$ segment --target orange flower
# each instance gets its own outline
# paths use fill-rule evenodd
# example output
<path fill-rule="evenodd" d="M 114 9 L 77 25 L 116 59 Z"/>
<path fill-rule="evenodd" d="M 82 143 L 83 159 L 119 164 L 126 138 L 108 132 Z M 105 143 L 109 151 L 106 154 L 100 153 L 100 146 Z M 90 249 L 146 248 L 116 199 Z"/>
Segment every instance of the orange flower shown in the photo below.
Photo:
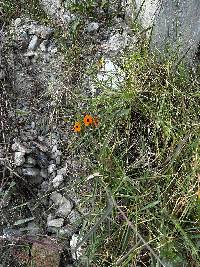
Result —
<path fill-rule="evenodd" d="M 93 125 L 96 127 L 98 127 L 99 123 L 99 119 L 95 116 L 93 120 Z"/>
<path fill-rule="evenodd" d="M 79 122 L 75 122 L 74 129 L 73 127 L 74 132 L 80 132 L 81 130 L 81 123 Z"/>
<path fill-rule="evenodd" d="M 88 126 L 92 124 L 93 120 L 93 119 L 91 115 L 85 115 L 84 119 L 83 119 L 85 126 Z"/>

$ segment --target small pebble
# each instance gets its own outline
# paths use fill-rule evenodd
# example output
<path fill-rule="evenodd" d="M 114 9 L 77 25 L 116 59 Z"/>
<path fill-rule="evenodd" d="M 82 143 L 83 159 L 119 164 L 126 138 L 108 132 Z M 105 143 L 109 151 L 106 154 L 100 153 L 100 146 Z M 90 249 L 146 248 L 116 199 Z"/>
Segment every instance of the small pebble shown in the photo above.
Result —
<path fill-rule="evenodd" d="M 35 166 L 36 164 L 36 160 L 33 158 L 29 156 L 30 157 L 27 157 L 26 163 L 30 165 L 31 165 Z"/>
<path fill-rule="evenodd" d="M 70 213 L 73 207 L 73 204 L 70 202 L 72 201 L 66 200 L 64 204 L 60 205 L 59 208 L 56 213 L 57 213 L 57 215 L 65 217 L 67 217 Z"/>
<path fill-rule="evenodd" d="M 24 158 L 25 153 L 23 152 L 15 152 L 14 157 L 14 162 L 16 166 L 22 166 L 23 165 L 25 161 L 25 156 Z"/>
<path fill-rule="evenodd" d="M 22 21 L 21 18 L 16 18 L 14 23 L 15 25 L 15 27 L 21 26 L 20 25 Z"/>
<path fill-rule="evenodd" d="M 88 25 L 86 29 L 88 32 L 93 32 L 98 30 L 99 28 L 99 24 L 97 22 L 93 22 L 89 24 Z"/>
<path fill-rule="evenodd" d="M 40 174 L 42 178 L 47 179 L 48 177 L 48 173 L 47 169 L 43 168 L 40 170 Z"/>
<path fill-rule="evenodd" d="M 48 172 L 49 174 L 53 173 L 56 169 L 56 165 L 54 164 L 52 164 L 48 166 Z"/>
<path fill-rule="evenodd" d="M 50 227 L 54 227 L 59 228 L 63 226 L 64 222 L 64 218 L 56 218 L 58 219 L 54 219 L 47 221 L 47 226 Z"/>
<path fill-rule="evenodd" d="M 58 175 L 53 179 L 52 184 L 53 182 L 53 187 L 56 188 L 60 186 L 64 179 L 62 175 Z"/>
<path fill-rule="evenodd" d="M 31 40 L 28 46 L 28 50 L 31 51 L 35 51 L 37 48 L 39 44 L 39 40 L 37 36 L 35 35 L 34 35 Z"/>
<path fill-rule="evenodd" d="M 5 72 L 2 68 L 0 71 L 0 80 L 3 80 L 4 79 L 6 75 L 5 76 Z"/>

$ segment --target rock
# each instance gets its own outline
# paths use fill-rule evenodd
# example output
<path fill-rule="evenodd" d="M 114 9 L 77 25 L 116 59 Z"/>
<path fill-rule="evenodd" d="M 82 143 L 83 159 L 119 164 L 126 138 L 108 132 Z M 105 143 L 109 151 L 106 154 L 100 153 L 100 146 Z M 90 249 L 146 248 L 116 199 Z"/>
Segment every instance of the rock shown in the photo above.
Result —
<path fill-rule="evenodd" d="M 4 79 L 6 75 L 5 76 L 5 72 L 2 68 L 0 71 L 0 80 L 3 80 Z"/>
<path fill-rule="evenodd" d="M 82 254 L 81 251 L 82 251 L 81 247 L 78 248 L 76 252 L 76 253 L 72 251 L 75 251 L 75 249 L 78 243 L 80 238 L 79 239 L 79 235 L 75 234 L 74 234 L 71 239 L 70 241 L 70 245 L 72 253 L 72 258 L 75 260 L 79 258 Z"/>
<path fill-rule="evenodd" d="M 24 54 L 24 56 L 28 58 L 30 60 L 37 56 L 37 53 L 32 51 L 30 51 Z"/>
<path fill-rule="evenodd" d="M 71 211 L 73 207 L 73 204 L 71 203 L 72 202 L 66 199 L 64 203 L 60 205 L 56 213 L 58 215 L 63 217 L 67 217 Z"/>
<path fill-rule="evenodd" d="M 14 23 L 15 27 L 21 26 L 20 25 L 22 21 L 21 18 L 16 18 Z"/>
<path fill-rule="evenodd" d="M 23 175 L 30 179 L 30 182 L 34 184 L 38 184 L 42 182 L 42 176 L 41 178 L 39 169 L 35 168 L 29 168 L 31 167 L 22 169 L 22 171 Z"/>
<path fill-rule="evenodd" d="M 31 51 L 35 51 L 37 48 L 39 44 L 39 41 L 38 36 L 34 35 L 31 40 L 28 46 L 28 50 Z"/>
<path fill-rule="evenodd" d="M 78 230 L 76 229 L 70 225 L 66 225 L 59 230 L 59 235 L 61 236 L 65 236 L 66 238 L 66 236 L 71 238 L 73 234 Z"/>
<path fill-rule="evenodd" d="M 31 150 L 27 148 L 27 147 L 22 144 L 18 142 L 15 142 L 12 146 L 12 150 L 14 151 L 26 153 L 30 153 L 31 151 Z"/>
<path fill-rule="evenodd" d="M 43 168 L 40 170 L 40 174 L 42 178 L 47 179 L 48 177 L 48 173 L 47 169 Z"/>
<path fill-rule="evenodd" d="M 34 120 L 31 124 L 31 128 L 34 129 L 35 129 L 36 124 L 35 124 Z"/>
<path fill-rule="evenodd" d="M 57 205 L 64 203 L 64 200 L 67 198 L 64 198 L 61 194 L 57 192 L 53 192 L 50 197 L 50 198 L 56 206 Z"/>
<path fill-rule="evenodd" d="M 49 41 L 45 40 L 40 44 L 40 50 L 43 52 L 47 52 L 47 46 L 48 42 Z"/>
<path fill-rule="evenodd" d="M 29 222 L 27 226 L 27 230 L 29 235 L 31 235 L 35 236 L 39 234 L 40 228 L 33 222 Z"/>
<path fill-rule="evenodd" d="M 58 175 L 53 179 L 52 184 L 53 182 L 53 187 L 56 188 L 60 186 L 63 181 L 64 180 L 62 175 Z"/>
<path fill-rule="evenodd" d="M 61 163 L 61 158 L 62 157 L 58 156 L 56 158 L 56 165 L 60 165 Z"/>
<path fill-rule="evenodd" d="M 49 54 L 45 54 L 44 57 L 44 61 L 45 63 L 49 63 L 50 61 L 50 55 Z"/>
<path fill-rule="evenodd" d="M 49 163 L 47 156 L 45 153 L 40 152 L 40 153 L 37 154 L 37 163 L 40 167 L 41 168 L 47 168 Z"/>
<path fill-rule="evenodd" d="M 54 219 L 47 221 L 47 226 L 50 227 L 54 227 L 59 228 L 63 226 L 64 222 L 64 218 L 56 218 L 58 219 Z"/>
<path fill-rule="evenodd" d="M 53 29 L 47 28 L 46 28 L 42 30 L 40 34 L 41 38 L 44 39 L 48 39 L 53 32 Z"/>
<path fill-rule="evenodd" d="M 62 154 L 60 150 L 59 150 L 57 145 L 54 145 L 52 149 L 52 157 L 54 160 L 57 156 L 61 156 L 61 154 Z"/>
<path fill-rule="evenodd" d="M 14 162 L 16 166 L 22 166 L 23 165 L 25 161 L 25 156 L 24 158 L 25 153 L 23 152 L 15 152 L 14 157 Z"/>
<path fill-rule="evenodd" d="M 26 162 L 27 164 L 35 166 L 36 164 L 36 160 L 33 158 L 29 156 L 28 158 L 27 156 Z"/>
<path fill-rule="evenodd" d="M 49 189 L 49 185 L 47 181 L 43 181 L 41 185 L 41 190 L 45 192 L 46 191 Z"/>
<path fill-rule="evenodd" d="M 80 213 L 78 211 L 74 210 L 73 210 L 69 213 L 68 217 L 68 221 L 69 219 L 70 224 L 74 225 L 78 225 L 77 226 L 80 224 L 81 218 Z"/>
<path fill-rule="evenodd" d="M 55 192 L 53 192 L 50 197 L 50 198 L 57 207 L 58 205 L 58 209 L 56 213 L 58 216 L 62 216 L 67 217 L 68 215 L 71 211 L 73 207 L 73 203 L 69 200 L 67 199 L 59 193 Z"/>
<path fill-rule="evenodd" d="M 62 168 L 58 170 L 57 171 L 57 175 L 64 175 L 62 176 L 66 175 L 67 170 L 66 170 L 65 166 L 64 168 Z"/>
<path fill-rule="evenodd" d="M 52 164 L 48 166 L 48 172 L 49 174 L 53 173 L 56 169 L 56 165 L 54 164 Z"/>
<path fill-rule="evenodd" d="M 126 33 L 128 32 L 125 32 L 122 34 L 117 33 L 112 35 L 111 36 L 107 42 L 102 45 L 102 48 L 106 50 L 106 52 L 110 53 L 113 52 L 115 54 L 124 50 L 130 43 L 132 44 L 136 42 L 136 37 L 131 37 Z"/>
<path fill-rule="evenodd" d="M 99 28 L 99 24 L 97 22 L 93 22 L 89 24 L 88 25 L 86 29 L 89 33 L 92 32 L 97 31 Z"/>
<path fill-rule="evenodd" d="M 97 75 L 97 79 L 101 82 L 105 82 L 115 90 L 119 88 L 120 84 L 124 81 L 125 75 L 120 68 L 116 65 L 109 59 L 107 59 L 109 58 L 105 59 L 105 63 L 101 70 L 100 71 Z"/>

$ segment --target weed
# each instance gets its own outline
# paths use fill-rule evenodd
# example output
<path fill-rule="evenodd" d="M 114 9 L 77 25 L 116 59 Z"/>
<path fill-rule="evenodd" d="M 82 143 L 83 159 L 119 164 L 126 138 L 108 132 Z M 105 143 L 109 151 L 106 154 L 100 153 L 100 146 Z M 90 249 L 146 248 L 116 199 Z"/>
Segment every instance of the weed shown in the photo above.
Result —
<path fill-rule="evenodd" d="M 94 189 L 89 198 L 84 201 L 91 201 L 92 210 L 87 225 L 83 232 L 90 232 L 82 240 L 88 242 L 87 254 L 90 264 L 97 266 L 135 266 L 139 260 L 144 247 L 152 258 L 150 266 L 165 265 L 166 260 L 182 266 L 187 262 L 193 261 L 198 267 L 199 259 L 198 241 L 199 231 L 199 202 L 195 193 L 198 188 L 199 160 L 199 108 L 200 100 L 198 90 L 198 83 L 191 73 L 180 64 L 174 72 L 172 61 L 167 61 L 162 64 L 149 54 L 143 51 L 129 54 L 126 59 L 123 68 L 126 75 L 125 85 L 117 90 L 104 89 L 100 95 L 89 101 L 91 112 L 97 114 L 101 120 L 100 127 L 83 137 L 83 143 L 87 148 L 89 157 L 95 158 L 96 164 L 92 165 L 94 173 L 98 172 L 99 176 L 94 175 L 89 181 Z M 113 200 L 115 204 L 111 210 L 106 202 Z"/>

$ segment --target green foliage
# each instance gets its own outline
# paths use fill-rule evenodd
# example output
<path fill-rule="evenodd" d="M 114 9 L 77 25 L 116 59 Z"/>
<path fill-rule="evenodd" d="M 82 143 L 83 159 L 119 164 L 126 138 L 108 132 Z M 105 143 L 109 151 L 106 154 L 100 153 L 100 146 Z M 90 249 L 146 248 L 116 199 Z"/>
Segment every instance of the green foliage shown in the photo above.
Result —
<path fill-rule="evenodd" d="M 99 129 L 91 131 L 82 137 L 83 146 L 87 147 L 88 155 L 96 160 L 92 170 L 100 175 L 94 176 L 90 183 L 98 183 L 93 195 L 91 204 L 93 208 L 85 232 L 89 231 L 105 206 L 105 201 L 108 197 L 107 190 L 125 213 L 129 221 L 133 223 L 137 230 L 156 253 L 161 260 L 182 264 L 191 260 L 198 266 L 199 260 L 199 252 L 196 239 L 192 229 L 199 234 L 199 205 L 196 195 L 198 188 L 199 158 L 200 153 L 199 134 L 199 108 L 200 100 L 196 78 L 183 65 L 179 65 L 175 72 L 172 64 L 169 60 L 161 64 L 153 57 L 144 51 L 141 53 L 137 52 L 128 55 L 123 66 L 126 78 L 123 86 L 117 90 L 108 89 L 104 88 L 101 94 L 90 101 L 90 109 L 92 114 L 98 114 L 100 121 Z M 137 241 L 136 233 L 129 229 L 122 215 L 115 207 L 110 215 L 99 226 L 94 232 L 87 251 L 90 262 L 100 266 L 116 266 L 118 261 L 122 266 L 133 266 L 141 252 L 141 243 Z"/>

